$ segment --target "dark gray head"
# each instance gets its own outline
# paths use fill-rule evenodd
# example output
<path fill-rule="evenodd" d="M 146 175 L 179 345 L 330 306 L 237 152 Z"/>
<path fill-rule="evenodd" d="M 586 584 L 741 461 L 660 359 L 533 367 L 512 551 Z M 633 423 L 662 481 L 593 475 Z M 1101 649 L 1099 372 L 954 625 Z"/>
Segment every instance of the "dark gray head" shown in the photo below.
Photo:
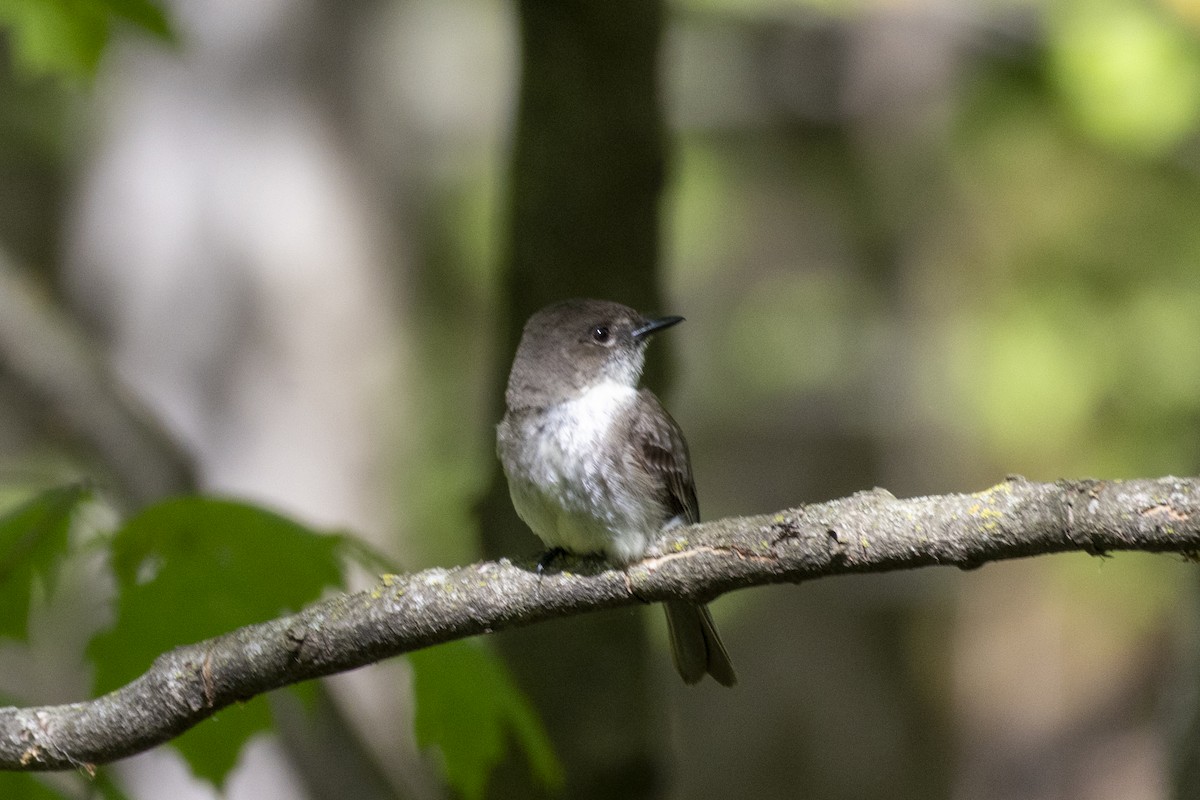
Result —
<path fill-rule="evenodd" d="M 682 317 L 647 318 L 630 308 L 615 302 L 576 298 L 549 306 L 533 314 L 525 325 L 508 380 L 506 402 L 509 409 L 541 407 L 575 397 L 597 384 L 611 382 L 632 387 L 636 385 L 643 369 L 645 347 L 653 333 L 682 321 Z"/>

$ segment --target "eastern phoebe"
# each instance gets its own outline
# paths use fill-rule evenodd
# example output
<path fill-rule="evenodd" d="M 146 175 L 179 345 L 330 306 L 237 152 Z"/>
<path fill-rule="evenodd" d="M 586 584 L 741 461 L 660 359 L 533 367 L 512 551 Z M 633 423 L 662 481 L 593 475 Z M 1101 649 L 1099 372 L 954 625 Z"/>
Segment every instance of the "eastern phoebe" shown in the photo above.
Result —
<path fill-rule="evenodd" d="M 643 369 L 645 349 L 652 334 L 682 321 L 678 316 L 648 319 L 622 304 L 596 300 L 569 300 L 539 310 L 526 323 L 507 382 L 505 415 L 498 427 L 497 449 L 517 512 L 547 547 L 580 554 L 602 553 L 612 562 L 624 565 L 643 557 L 651 543 L 675 526 L 699 522 L 698 508 L 688 450 L 680 428 L 650 391 L 636 388 Z M 688 685 L 710 674 L 721 684 L 732 687 L 737 678 L 707 608 L 687 601 L 666 601 L 665 606 L 675 667 Z"/>

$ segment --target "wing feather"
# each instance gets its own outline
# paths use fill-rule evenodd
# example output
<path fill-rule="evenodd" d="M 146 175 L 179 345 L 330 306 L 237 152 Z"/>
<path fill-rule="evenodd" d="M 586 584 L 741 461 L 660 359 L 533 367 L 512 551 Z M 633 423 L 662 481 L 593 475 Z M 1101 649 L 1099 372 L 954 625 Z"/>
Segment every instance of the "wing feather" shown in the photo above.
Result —
<path fill-rule="evenodd" d="M 668 512 L 663 523 L 678 517 L 687 524 L 699 522 L 699 512 L 688 448 L 680 427 L 650 391 L 643 388 L 639 393 L 639 413 L 635 414 L 631 426 L 632 455 L 636 463 L 645 474 L 652 488 L 662 501 Z"/>

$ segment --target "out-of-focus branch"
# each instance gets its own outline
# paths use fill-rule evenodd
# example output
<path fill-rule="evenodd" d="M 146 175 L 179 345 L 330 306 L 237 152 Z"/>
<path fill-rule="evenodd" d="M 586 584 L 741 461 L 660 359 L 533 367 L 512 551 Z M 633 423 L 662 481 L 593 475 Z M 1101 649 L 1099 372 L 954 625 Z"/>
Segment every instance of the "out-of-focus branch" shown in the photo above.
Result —
<path fill-rule="evenodd" d="M 600 609 L 677 598 L 705 601 L 730 590 L 756 585 L 799 582 L 838 574 L 880 572 L 944 564 L 970 570 L 991 561 L 1069 551 L 1097 554 L 1121 550 L 1180 553 L 1192 558 L 1200 549 L 1200 479 L 1165 478 L 1153 480 L 1034 483 L 1015 478 L 981 493 L 900 500 L 881 490 L 762 516 L 719 520 L 673 531 L 650 557 L 623 570 L 588 560 L 573 569 L 539 574 L 531 566 L 503 560 L 384 578 L 373 589 L 324 601 L 298 613 L 165 653 L 138 680 L 95 700 L 59 706 L 0 709 L 0 768 L 12 770 L 58 770 L 111 761 L 163 743 L 229 704 L 295 682 L 350 669 L 441 642 Z"/>
<path fill-rule="evenodd" d="M 154 422 L 151 416 L 124 392 L 80 327 L 0 252 L 0 370 L 34 402 L 50 411 L 56 423 L 65 427 L 73 438 L 98 455 L 119 482 L 121 490 L 136 505 L 195 488 L 192 462 Z"/>

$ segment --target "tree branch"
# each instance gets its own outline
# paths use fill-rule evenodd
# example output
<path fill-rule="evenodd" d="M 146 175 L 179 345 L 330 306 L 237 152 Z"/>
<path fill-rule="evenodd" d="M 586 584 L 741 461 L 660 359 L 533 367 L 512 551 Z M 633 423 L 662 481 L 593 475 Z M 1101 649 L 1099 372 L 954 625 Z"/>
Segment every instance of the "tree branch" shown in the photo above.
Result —
<path fill-rule="evenodd" d="M 58 706 L 0 709 L 0 768 L 11 770 L 59 770 L 112 761 L 163 743 L 229 704 L 293 683 L 354 668 L 437 643 L 599 609 L 679 598 L 708 600 L 729 590 L 773 583 L 795 583 L 825 576 L 951 565 L 970 570 L 991 561 L 1069 551 L 1097 554 L 1121 550 L 1180 553 L 1192 559 L 1200 550 L 1200 479 L 1031 482 L 1016 477 L 981 493 L 898 500 L 882 489 L 764 516 L 719 520 L 674 531 L 650 557 L 623 570 L 588 560 L 539 576 L 530 563 L 490 562 L 384 578 L 371 590 L 325 600 L 293 615 L 250 626 L 160 655 L 148 672 L 126 686 L 95 700 Z"/>

